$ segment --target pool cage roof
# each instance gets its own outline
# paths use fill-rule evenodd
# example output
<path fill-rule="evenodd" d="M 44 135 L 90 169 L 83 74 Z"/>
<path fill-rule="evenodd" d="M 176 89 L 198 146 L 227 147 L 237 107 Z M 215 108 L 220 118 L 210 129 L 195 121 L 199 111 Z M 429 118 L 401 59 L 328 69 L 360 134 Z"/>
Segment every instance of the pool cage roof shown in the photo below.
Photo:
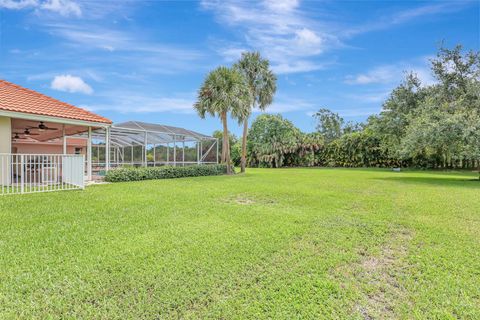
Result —
<path fill-rule="evenodd" d="M 124 147 L 138 145 L 166 144 L 173 143 L 211 141 L 216 141 L 216 138 L 193 131 L 182 128 L 164 125 L 133 121 L 126 122 L 115 124 L 110 128 L 110 141 L 114 146 Z M 93 132 L 92 138 L 102 140 L 106 137 L 105 136 L 104 130 L 100 129 Z"/>

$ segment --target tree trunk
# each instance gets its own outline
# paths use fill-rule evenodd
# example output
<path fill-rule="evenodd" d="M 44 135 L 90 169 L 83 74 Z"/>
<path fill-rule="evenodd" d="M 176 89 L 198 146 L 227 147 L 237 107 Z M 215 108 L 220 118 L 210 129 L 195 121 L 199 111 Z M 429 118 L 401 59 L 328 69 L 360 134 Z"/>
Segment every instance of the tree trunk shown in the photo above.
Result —
<path fill-rule="evenodd" d="M 243 133 L 242 140 L 242 144 L 241 163 L 241 173 L 244 173 L 246 168 L 246 164 L 247 142 L 248 122 L 248 118 L 247 117 L 244 121 Z"/>
<path fill-rule="evenodd" d="M 227 174 L 231 174 L 230 159 L 230 150 L 228 132 L 227 120 L 227 116 L 226 112 L 223 112 L 221 118 L 222 118 L 223 128 L 223 135 L 222 152 L 222 156 L 224 156 L 224 161 L 223 161 L 227 166 Z"/>
<path fill-rule="evenodd" d="M 225 161 L 225 150 L 226 152 L 225 147 L 224 138 L 222 135 L 222 144 L 221 157 L 221 161 L 219 162 L 224 163 Z M 222 118 L 222 124 L 223 122 L 223 116 Z"/>
<path fill-rule="evenodd" d="M 228 141 L 228 131 L 227 133 L 227 137 L 225 137 L 225 127 L 224 123 L 226 120 L 226 115 L 224 116 L 223 112 L 220 117 L 222 124 L 224 128 L 223 131 L 222 140 L 221 159 L 221 163 L 225 163 L 226 159 L 226 145 L 227 147 L 225 140 L 226 138 Z"/>

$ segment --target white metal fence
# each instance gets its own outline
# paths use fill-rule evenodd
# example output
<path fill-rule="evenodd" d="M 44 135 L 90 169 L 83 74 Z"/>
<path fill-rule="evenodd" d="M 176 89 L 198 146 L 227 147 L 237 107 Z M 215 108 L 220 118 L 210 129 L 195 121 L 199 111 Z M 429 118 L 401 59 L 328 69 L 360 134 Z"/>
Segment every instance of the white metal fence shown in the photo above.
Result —
<path fill-rule="evenodd" d="M 83 189 L 85 185 L 84 176 L 85 168 L 84 155 L 42 154 L 0 154 L 0 195 L 58 191 L 63 190 Z"/>

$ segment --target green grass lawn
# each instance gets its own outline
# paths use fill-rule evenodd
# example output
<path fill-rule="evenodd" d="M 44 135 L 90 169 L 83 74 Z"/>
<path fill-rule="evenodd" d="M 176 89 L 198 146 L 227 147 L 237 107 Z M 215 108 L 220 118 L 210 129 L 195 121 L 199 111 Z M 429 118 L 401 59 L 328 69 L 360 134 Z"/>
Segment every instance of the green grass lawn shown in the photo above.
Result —
<path fill-rule="evenodd" d="M 480 184 L 473 173 L 405 172 L 400 173 L 378 170 L 320 169 L 250 169 L 246 175 L 206 177 L 98 185 L 79 191 L 0 197 L 0 319 L 65 318 L 126 319 L 192 318 L 241 319 L 343 318 L 360 319 L 380 318 L 480 319 Z"/>

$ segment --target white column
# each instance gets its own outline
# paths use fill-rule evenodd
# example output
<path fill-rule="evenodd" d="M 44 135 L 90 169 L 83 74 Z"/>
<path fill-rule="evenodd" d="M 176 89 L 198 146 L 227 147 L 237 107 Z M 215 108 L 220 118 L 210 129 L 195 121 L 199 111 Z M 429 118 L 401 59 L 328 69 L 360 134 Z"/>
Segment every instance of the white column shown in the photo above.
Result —
<path fill-rule="evenodd" d="M 131 164 L 133 167 L 134 163 L 134 146 L 132 143 L 131 148 Z"/>
<path fill-rule="evenodd" d="M 183 139 L 182 144 L 182 165 L 185 166 L 185 142 Z"/>
<path fill-rule="evenodd" d="M 108 170 L 110 169 L 110 127 L 107 127 L 105 130 L 105 169 Z"/>
<path fill-rule="evenodd" d="M 65 125 L 62 125 L 62 129 L 63 143 L 63 154 L 67 154 L 67 144 L 65 130 Z"/>
<path fill-rule="evenodd" d="M 155 168 L 156 164 L 156 149 L 155 151 L 156 147 L 156 145 L 154 142 L 153 147 L 153 165 Z"/>
<path fill-rule="evenodd" d="M 200 152 L 199 145 L 199 141 L 196 142 L 197 156 L 197 165 L 201 164 L 200 163 Z"/>
<path fill-rule="evenodd" d="M 173 158 L 174 166 L 176 166 L 176 137 L 174 134 L 174 142 L 173 140 L 174 145 L 174 149 Z"/>
<path fill-rule="evenodd" d="M 149 133 L 145 132 L 144 137 L 144 166 L 146 167 L 148 166 L 147 157 L 147 150 L 148 138 L 148 134 Z"/>
<path fill-rule="evenodd" d="M 88 131 L 87 150 L 87 178 L 88 180 L 92 180 L 92 131 L 91 127 L 88 127 Z"/>

